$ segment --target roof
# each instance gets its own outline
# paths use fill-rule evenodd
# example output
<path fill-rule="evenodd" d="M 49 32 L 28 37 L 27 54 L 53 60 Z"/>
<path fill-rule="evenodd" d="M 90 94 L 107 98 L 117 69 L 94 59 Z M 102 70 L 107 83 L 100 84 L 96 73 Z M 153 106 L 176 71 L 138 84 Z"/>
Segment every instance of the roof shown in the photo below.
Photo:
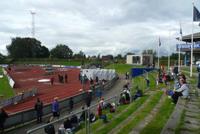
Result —
<path fill-rule="evenodd" d="M 191 38 L 192 34 L 190 34 L 188 35 L 182 36 L 182 41 L 187 42 L 191 42 Z M 194 33 L 193 36 L 193 41 L 196 42 L 200 41 L 200 32 L 196 33 Z M 180 40 L 180 37 L 175 38 L 178 40 Z"/>

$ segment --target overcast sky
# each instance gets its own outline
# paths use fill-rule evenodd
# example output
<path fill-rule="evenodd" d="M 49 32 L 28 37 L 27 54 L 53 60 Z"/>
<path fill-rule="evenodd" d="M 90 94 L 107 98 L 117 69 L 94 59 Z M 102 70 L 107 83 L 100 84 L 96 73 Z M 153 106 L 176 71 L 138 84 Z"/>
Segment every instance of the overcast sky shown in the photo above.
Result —
<path fill-rule="evenodd" d="M 162 55 L 166 55 L 168 51 L 175 52 L 175 44 L 178 43 L 175 39 L 179 34 L 180 25 L 179 27 L 180 20 L 182 24 L 183 34 L 190 34 L 192 30 L 192 0 L 1 0 L 0 9 L 1 9 L 0 16 L 0 52 L 7 55 L 6 45 L 10 44 L 13 37 L 31 37 L 31 24 L 32 18 L 29 10 L 33 10 L 36 12 L 35 19 L 35 37 L 42 42 L 43 45 L 50 49 L 61 43 L 69 46 L 74 52 L 78 52 L 81 50 L 88 55 L 97 55 L 114 54 L 139 51 L 146 49 L 156 49 L 158 45 L 158 39 L 160 35 L 162 44 L 160 48 Z M 200 27 L 195 23 L 194 30 L 195 32 L 200 31 Z M 200 10 L 200 1 L 195 0 L 196 7 Z"/>

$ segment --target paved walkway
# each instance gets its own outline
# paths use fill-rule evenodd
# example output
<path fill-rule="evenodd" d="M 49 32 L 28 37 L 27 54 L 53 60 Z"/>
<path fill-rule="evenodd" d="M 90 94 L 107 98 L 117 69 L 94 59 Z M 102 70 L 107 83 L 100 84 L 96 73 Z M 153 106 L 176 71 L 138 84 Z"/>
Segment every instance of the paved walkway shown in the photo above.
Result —
<path fill-rule="evenodd" d="M 119 94 L 122 90 L 123 85 L 126 83 L 126 80 L 124 80 L 123 76 L 118 76 L 120 77 L 118 81 L 116 81 L 116 83 L 110 90 L 106 91 L 103 93 L 103 97 L 106 99 L 111 97 L 112 96 Z M 34 122 L 27 124 L 29 125 L 25 125 L 19 128 L 17 128 L 13 130 L 6 132 L 6 134 L 24 134 L 29 130 L 45 124 L 49 118 L 49 116 L 43 119 L 45 123 L 38 124 L 37 125 L 35 120 Z M 84 103 L 77 105 L 74 107 L 74 111 L 72 112 L 76 112 L 81 110 L 81 106 L 85 104 L 82 104 Z M 68 111 L 67 110 L 63 110 L 65 111 L 62 111 L 60 118 L 61 116 L 61 118 L 67 115 Z M 97 103 L 98 101 L 98 99 L 97 98 L 92 101 L 92 105 Z M 41 133 L 42 134 L 45 132 L 43 131 L 45 130 L 41 129 L 41 132 L 38 132 L 37 130 L 37 134 Z M 54 124 L 57 125 L 61 125 L 59 124 Z"/>

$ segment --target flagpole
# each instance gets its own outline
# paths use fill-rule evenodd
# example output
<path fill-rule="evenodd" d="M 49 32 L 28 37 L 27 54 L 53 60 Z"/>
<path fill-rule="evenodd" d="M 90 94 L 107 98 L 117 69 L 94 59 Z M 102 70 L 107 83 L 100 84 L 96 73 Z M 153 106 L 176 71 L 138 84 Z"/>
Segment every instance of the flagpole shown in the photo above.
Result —
<path fill-rule="evenodd" d="M 168 71 L 170 71 L 170 48 L 169 46 L 168 49 Z M 170 47 L 170 39 L 171 31 L 169 31 L 169 45 Z"/>
<path fill-rule="evenodd" d="M 178 60 L 178 72 L 180 72 L 180 52 L 181 42 L 178 47 L 179 47 Z M 180 41 L 181 41 L 181 40 L 180 39 Z"/>
<path fill-rule="evenodd" d="M 158 68 L 160 68 L 159 61 L 159 45 L 158 48 Z"/>
<path fill-rule="evenodd" d="M 190 68 L 190 77 L 192 77 L 192 72 L 193 64 L 192 66 L 193 62 L 193 30 L 194 24 L 192 19 L 192 29 L 191 42 L 191 55 Z M 193 15 L 191 16 L 194 16 L 194 2 L 192 3 L 193 5 L 193 14 L 192 12 Z"/>
<path fill-rule="evenodd" d="M 178 55 L 178 72 L 182 71 L 180 69 L 180 63 L 181 65 L 180 60 L 180 50 L 182 38 L 182 31 L 181 22 L 180 24 L 180 40 L 179 38 L 180 43 L 178 47 L 179 52 Z"/>
<path fill-rule="evenodd" d="M 159 40 L 158 51 L 158 70 L 160 67 L 159 58 L 159 54 L 160 42 L 160 38 L 159 36 Z"/>

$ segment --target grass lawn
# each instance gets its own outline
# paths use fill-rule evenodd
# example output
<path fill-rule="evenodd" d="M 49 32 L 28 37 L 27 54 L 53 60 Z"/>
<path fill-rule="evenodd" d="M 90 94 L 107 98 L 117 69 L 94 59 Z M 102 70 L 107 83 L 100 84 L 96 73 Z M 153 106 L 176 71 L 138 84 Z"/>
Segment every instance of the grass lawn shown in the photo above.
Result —
<path fill-rule="evenodd" d="M 4 76 L 4 77 L 0 79 L 0 95 L 2 95 L 5 100 L 5 98 L 9 98 L 13 96 L 14 96 L 14 92 L 12 88 L 10 86 L 8 80 L 6 76 Z M 2 67 L 0 67 L 0 74 L 3 74 L 2 69 Z"/>
<path fill-rule="evenodd" d="M 127 111 L 125 112 L 119 116 L 120 115 L 116 116 L 115 114 L 115 118 L 105 125 L 105 126 L 98 130 L 97 131 L 93 130 L 92 132 L 96 134 L 106 134 L 112 130 L 114 128 L 123 121 L 130 116 L 130 114 L 137 110 L 144 102 L 148 97 L 149 96 L 145 96 L 136 101 L 130 104 L 132 106 L 125 110 Z"/>
<path fill-rule="evenodd" d="M 134 115 L 134 118 L 125 124 L 125 126 L 120 130 L 119 134 L 123 134 L 131 132 L 132 129 L 141 121 L 149 114 L 154 107 L 159 101 L 163 93 L 163 92 L 160 91 L 156 93 L 147 104 L 146 107 L 142 108 L 138 113 Z"/>
<path fill-rule="evenodd" d="M 105 68 L 110 69 L 115 69 L 118 74 L 124 74 L 124 76 L 126 72 L 132 73 L 131 72 L 131 68 L 137 67 L 138 68 L 143 66 L 137 66 L 125 64 L 111 64 Z"/>
<path fill-rule="evenodd" d="M 113 120 L 111 119 L 115 117 L 113 116 L 117 116 L 121 114 L 122 114 L 122 111 L 123 113 L 125 109 L 128 108 L 129 105 L 120 105 L 119 107 L 118 105 L 116 112 L 114 113 L 109 113 L 108 110 L 106 111 L 108 119 L 111 120 Z M 104 125 L 104 124 L 101 119 L 98 119 L 97 121 L 91 124 L 91 128 L 92 132 L 97 130 L 99 127 L 100 126 Z M 84 134 L 86 131 L 86 129 L 84 128 L 80 130 L 75 134 Z"/>

